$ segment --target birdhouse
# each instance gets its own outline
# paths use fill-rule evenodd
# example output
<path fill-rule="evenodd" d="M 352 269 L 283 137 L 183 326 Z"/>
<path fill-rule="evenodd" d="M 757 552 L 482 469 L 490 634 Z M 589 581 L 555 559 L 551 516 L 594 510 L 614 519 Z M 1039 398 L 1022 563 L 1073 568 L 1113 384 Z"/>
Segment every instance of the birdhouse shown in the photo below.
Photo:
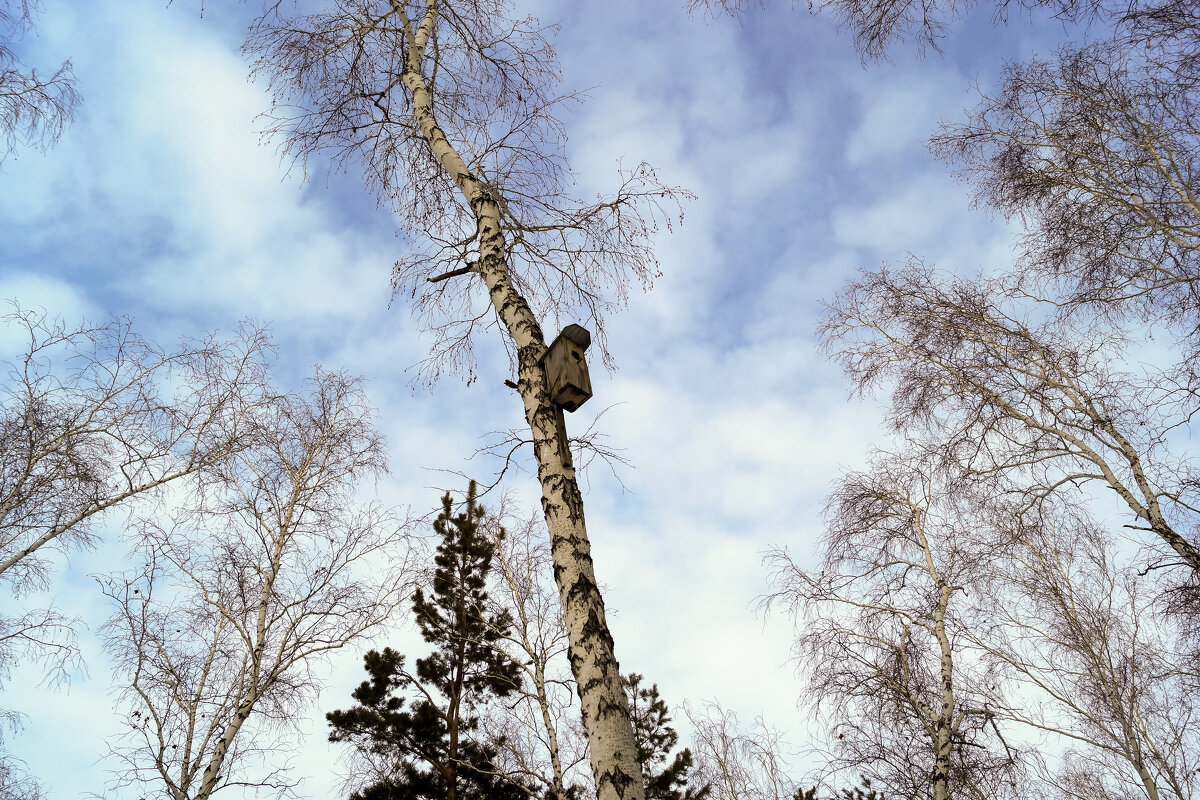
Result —
<path fill-rule="evenodd" d="M 541 358 L 547 379 L 551 402 L 572 413 L 592 396 L 592 389 L 584 353 L 590 344 L 590 333 L 580 325 L 572 324 L 565 327 L 553 341 Z"/>

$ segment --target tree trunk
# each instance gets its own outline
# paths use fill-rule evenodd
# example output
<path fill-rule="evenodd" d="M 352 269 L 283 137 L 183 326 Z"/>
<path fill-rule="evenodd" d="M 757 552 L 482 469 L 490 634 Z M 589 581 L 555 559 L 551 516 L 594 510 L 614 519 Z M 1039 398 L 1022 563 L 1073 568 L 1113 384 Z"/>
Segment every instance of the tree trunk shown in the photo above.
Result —
<path fill-rule="evenodd" d="M 1123 740 L 1120 744 L 1126 756 L 1136 771 L 1146 793 L 1148 800 L 1159 800 L 1160 796 L 1155 778 L 1148 767 L 1143 756 L 1140 733 L 1135 729 L 1131 715 L 1132 709 L 1126 708 L 1121 708 L 1120 703 L 1114 702 L 1117 695 L 1113 691 L 1114 687 L 1106 685 L 1105 690 L 1110 693 L 1110 705 L 1120 720 Z"/>
<path fill-rule="evenodd" d="M 955 712 L 955 704 L 953 680 L 953 662 L 952 649 L 945 628 L 945 619 L 952 588 L 944 583 L 940 588 L 939 600 L 934 617 L 934 628 L 940 651 L 940 677 L 942 700 L 942 706 L 936 721 L 936 748 L 933 778 L 933 800 L 949 800 L 949 773 L 951 762 L 952 737 Z"/>
<path fill-rule="evenodd" d="M 207 800 L 215 789 L 227 754 L 242 726 L 253 710 L 262 692 L 262 664 L 267 635 L 267 616 L 274 585 L 282 559 L 282 553 L 287 541 L 287 533 L 295 506 L 294 502 L 289 508 L 283 522 L 273 538 L 270 564 L 260 593 L 255 628 L 255 645 L 250 657 L 248 667 L 249 673 L 245 678 L 245 685 L 239 705 L 221 737 L 203 774 L 200 788 L 194 800 Z"/>
<path fill-rule="evenodd" d="M 203 773 L 200 787 L 195 796 L 195 800 L 207 800 L 216 788 L 224 762 L 230 748 L 240 729 L 252 711 L 257 699 L 257 694 L 253 693 L 242 701 L 216 746 L 208 764 Z"/>
<path fill-rule="evenodd" d="M 567 796 L 558 744 L 557 732 L 550 712 L 548 696 L 545 684 L 545 674 L 544 665 L 540 662 L 535 665 L 535 686 L 544 727 L 546 732 L 552 767 L 553 795 L 556 800 L 567 800 Z"/>
<path fill-rule="evenodd" d="M 1160 795 L 1154 777 L 1143 763 L 1139 762 L 1135 764 L 1136 770 L 1146 792 L 1148 800 L 1159 800 Z"/>
<path fill-rule="evenodd" d="M 403 82 L 411 94 L 414 120 L 429 148 L 465 198 L 477 221 L 480 257 L 475 269 L 483 278 L 492 303 L 516 349 L 518 361 L 518 387 L 532 435 L 542 493 L 542 506 L 551 538 L 555 580 L 560 593 L 569 640 L 569 658 L 579 694 L 598 800 L 645 800 L 632 725 L 600 593 L 593 570 L 581 496 L 573 468 L 563 467 L 568 455 L 561 450 L 566 438 L 548 395 L 546 377 L 539 360 L 547 348 L 543 332 L 527 302 L 512 283 L 498 203 L 490 188 L 473 175 L 437 123 L 429 88 L 421 74 L 421 62 L 437 19 L 436 5 L 432 3 L 423 21 L 412 33 Z"/>

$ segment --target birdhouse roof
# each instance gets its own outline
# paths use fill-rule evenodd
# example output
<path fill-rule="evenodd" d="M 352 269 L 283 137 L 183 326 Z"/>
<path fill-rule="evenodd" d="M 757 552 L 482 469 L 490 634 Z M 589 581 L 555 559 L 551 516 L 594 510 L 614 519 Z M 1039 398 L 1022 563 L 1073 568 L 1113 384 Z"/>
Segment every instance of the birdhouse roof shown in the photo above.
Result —
<path fill-rule="evenodd" d="M 565 339 L 571 341 L 585 351 L 590 346 L 591 336 L 588 330 L 577 324 L 570 324 L 565 327 L 561 331 L 550 344 L 546 352 L 538 359 L 543 361 L 554 345 L 560 339 Z"/>

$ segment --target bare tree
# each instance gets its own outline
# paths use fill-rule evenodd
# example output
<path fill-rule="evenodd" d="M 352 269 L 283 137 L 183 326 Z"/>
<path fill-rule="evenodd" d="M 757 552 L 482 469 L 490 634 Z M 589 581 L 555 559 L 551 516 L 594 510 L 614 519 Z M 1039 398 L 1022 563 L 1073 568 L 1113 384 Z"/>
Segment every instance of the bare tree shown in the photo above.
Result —
<path fill-rule="evenodd" d="M 46 586 L 52 562 L 50 551 L 89 547 L 95 540 L 94 526 L 104 512 L 156 491 L 241 447 L 243 417 L 261 398 L 264 362 L 270 346 L 263 331 L 246 326 L 233 340 L 186 341 L 169 352 L 135 335 L 128 320 L 72 328 L 41 313 L 16 308 L 3 319 L 16 342 L 25 341 L 23 352 L 7 364 L 7 380 L 0 389 L 0 581 L 19 603 Z M 49 682 L 63 680 L 80 665 L 73 620 L 52 608 L 27 608 L 0 614 L 0 684 L 19 660 L 40 661 Z M 8 764 L 4 778 L 17 788 L 18 765 Z M 22 778 L 25 794 L 35 795 L 33 780 Z M 11 713 L 1 712 L 15 728 L 20 719 Z"/>
<path fill-rule="evenodd" d="M 711 700 L 695 707 L 685 703 L 682 710 L 693 728 L 691 749 L 695 757 L 697 783 L 710 785 L 712 800 L 791 800 L 800 786 L 788 777 L 782 736 L 759 716 L 748 729 L 743 728 L 734 712 Z"/>
<path fill-rule="evenodd" d="M 0 796 L 10 800 L 41 800 L 43 796 L 40 785 L 26 774 L 24 770 L 24 764 L 14 757 L 5 754 L 0 756 Z"/>
<path fill-rule="evenodd" d="M 1109 487 L 1140 520 L 1132 527 L 1151 532 L 1152 566 L 1186 565 L 1185 586 L 1194 585 L 1198 565 L 1196 543 L 1182 534 L 1195 524 L 1194 480 L 1188 460 L 1172 455 L 1172 434 L 1190 416 L 1190 394 L 1174 392 L 1169 380 L 1148 367 L 1141 376 L 1122 370 L 1126 342 L 1105 325 L 1082 326 L 1078 314 L 1031 321 L 1011 294 L 992 284 L 951 279 L 915 263 L 898 272 L 867 273 L 839 296 L 826 321 L 826 338 L 860 390 L 884 383 L 892 389 L 892 425 L 920 442 L 942 464 L 998 508 L 989 527 L 1010 542 L 975 582 L 992 586 L 993 625 L 971 627 L 974 645 L 1000 660 L 1033 706 L 1006 708 L 1002 716 L 1039 730 L 1051 730 L 1078 744 L 1060 778 L 1080 787 L 1107 775 L 1118 796 L 1132 789 L 1148 796 L 1190 796 L 1186 778 L 1192 745 L 1185 739 L 1192 712 L 1167 698 L 1181 696 L 1182 675 L 1146 613 L 1151 604 L 1133 572 L 1115 565 L 1094 524 L 1073 503 L 1094 503 L 1085 491 L 1089 484 Z"/>
<path fill-rule="evenodd" d="M 894 429 L 933 443 L 945 459 L 976 480 L 1005 475 L 1006 491 L 1018 486 L 1031 504 L 1051 493 L 1073 492 L 1081 486 L 1096 485 L 1112 490 L 1138 520 L 1130 526 L 1152 533 L 1193 575 L 1200 570 L 1200 553 L 1193 532 L 1200 516 L 1191 464 L 1171 452 L 1171 433 L 1189 421 L 1195 402 L 1191 392 L 1180 392 L 1166 376 L 1147 367 L 1141 376 L 1121 368 L 1125 354 L 1123 336 L 1102 325 L 1083 326 L 1057 316 L 1037 323 L 1024 318 L 1011 295 L 997 285 L 952 278 L 914 261 L 900 271 L 866 272 L 837 296 L 822 326 L 825 340 L 859 392 L 886 385 L 892 390 L 889 418 Z"/>
<path fill-rule="evenodd" d="M 1049 732 L 1068 748 L 1063 758 L 1051 759 L 1058 769 L 1043 770 L 1048 789 L 1062 796 L 1084 798 L 1099 788 L 1105 797 L 1192 798 L 1200 786 L 1196 778 L 1200 747 L 1195 703 L 1173 643 L 1178 634 L 1154 602 L 1159 590 L 1146 575 L 1123 566 L 1114 546 L 1083 510 L 1048 501 L 1031 512 L 1007 514 L 1011 535 L 1002 555 L 992 563 L 988 593 L 991 624 L 980 628 L 979 645 L 1000 662 L 1024 703 L 999 711 L 1003 716 L 1038 731 Z"/>
<path fill-rule="evenodd" d="M 560 599 L 549 580 L 552 564 L 541 517 L 519 518 L 508 503 L 502 503 L 498 512 L 488 520 L 495 548 L 492 577 L 497 587 L 489 594 L 500 610 L 507 611 L 512 624 L 505 633 L 501 644 L 524 673 L 524 680 L 512 699 L 489 709 L 482 719 L 483 734 L 499 747 L 498 767 L 527 785 L 541 786 L 545 795 L 553 800 L 579 799 L 585 788 L 577 782 L 580 766 L 587 762 L 587 748 L 577 724 L 570 721 L 579 714 L 573 703 L 574 687 L 566 657 L 569 648 Z"/>
<path fill-rule="evenodd" d="M 849 474 L 838 483 L 827 505 L 828 524 L 820 567 L 805 571 L 782 549 L 767 555 L 773 571 L 774 593 L 764 600 L 768 608 L 779 603 L 802 619 L 795 647 L 796 658 L 809 677 L 807 695 L 830 721 L 829 743 L 834 773 L 867 775 L 883 786 L 885 795 L 911 798 L 995 798 L 1016 793 L 1013 778 L 1019 766 L 997 723 L 990 677 L 971 643 L 964 593 L 987 558 L 987 541 L 973 498 L 909 460 L 894 456 L 878 459 L 870 472 Z"/>
<path fill-rule="evenodd" d="M 13 50 L 14 42 L 31 29 L 35 13 L 40 10 L 40 0 L 0 0 L 0 142 L 0 164 L 20 143 L 45 149 L 53 144 L 73 117 L 80 100 L 75 87 L 75 79 L 70 61 L 66 61 L 47 77 L 39 75 L 36 69 L 26 69 Z"/>
<path fill-rule="evenodd" d="M 1063 300 L 1120 310 L 1129 307 L 1182 324 L 1185 334 L 1194 335 L 1200 312 L 1200 205 L 1193 191 L 1200 153 L 1200 130 L 1196 122 L 1198 75 L 1150 62 L 1143 48 L 1117 39 L 1060 49 L 1053 60 L 1034 59 L 1006 67 L 999 92 L 985 95 L 964 123 L 945 124 L 931 143 L 934 153 L 960 166 L 982 202 L 1026 222 L 1019 272 L 1027 279 L 1055 278 L 1065 289 Z"/>
<path fill-rule="evenodd" d="M 232 340 L 185 341 L 179 349 L 168 352 L 136 335 L 126 319 L 98 326 L 69 327 L 42 314 L 18 309 L 4 319 L 29 339 L 24 353 L 8 365 L 8 380 L 0 392 L 0 578 L 18 595 L 44 586 L 50 565 L 45 555 L 49 550 L 89 546 L 94 540 L 93 526 L 98 514 L 213 463 L 241 446 L 242 420 L 249 409 L 260 402 L 269 343 L 263 330 L 247 326 Z"/>
<path fill-rule="evenodd" d="M 313 669 L 323 655 L 365 635 L 387 619 L 406 595 L 410 576 L 407 526 L 390 511 L 354 505 L 355 486 L 385 470 L 384 444 L 356 380 L 319 370 L 305 395 L 281 395 L 254 417 L 252 445 L 201 472 L 169 528 L 147 518 L 141 522 L 144 568 L 103 581 L 104 591 L 119 608 L 106 628 L 109 648 L 121 673 L 125 739 L 112 753 L 120 764 L 113 784 L 142 786 L 172 800 L 203 800 L 222 788 L 237 786 L 283 794 L 293 786 L 284 766 L 270 765 L 265 774 L 253 770 L 254 757 L 281 749 L 277 733 L 294 728 L 296 712 L 318 689 Z"/>
<path fill-rule="evenodd" d="M 940 52 L 939 41 L 948 34 L 952 26 L 978 6 L 973 0 L 808 0 L 808 10 L 831 13 L 840 29 L 851 34 L 856 48 L 866 62 L 887 58 L 889 50 L 897 43 L 912 42 L 922 56 L 930 49 Z M 1003 24 L 1015 8 L 1019 12 L 1039 8 L 1049 10 L 1058 21 L 1072 22 L 1119 19 L 1123 13 L 1156 7 L 1132 2 L 1114 3 L 1101 0 L 1001 0 L 992 2 L 993 23 Z M 739 16 L 749 8 L 765 6 L 765 0 L 685 0 L 688 11 L 708 10 Z"/>
<path fill-rule="evenodd" d="M 505 0 L 338 0 L 327 13 L 284 19 L 267 14 L 251 32 L 248 48 L 282 104 L 270 130 L 282 138 L 286 151 L 301 160 L 319 152 L 332 152 L 336 164 L 361 163 L 369 185 L 424 247 L 396 263 L 396 292 L 412 296 L 417 317 L 435 332 L 434 347 L 420 374 L 430 380 L 446 369 L 474 376 L 471 337 L 483 327 L 498 326 L 515 368 L 515 383 L 532 436 L 554 564 L 599 798 L 642 800 L 633 732 L 591 557 L 580 493 L 570 456 L 561 408 L 552 400 L 541 360 L 547 349 L 542 323 L 578 320 L 593 329 L 606 363 L 605 316 L 625 302 L 631 282 L 648 285 L 658 273 L 650 245 L 655 226 L 684 194 L 660 183 L 645 163 L 623 173 L 617 193 L 588 203 L 571 199 L 558 106 L 577 97 L 554 95 L 558 69 L 548 30 L 532 18 L 514 19 Z"/>

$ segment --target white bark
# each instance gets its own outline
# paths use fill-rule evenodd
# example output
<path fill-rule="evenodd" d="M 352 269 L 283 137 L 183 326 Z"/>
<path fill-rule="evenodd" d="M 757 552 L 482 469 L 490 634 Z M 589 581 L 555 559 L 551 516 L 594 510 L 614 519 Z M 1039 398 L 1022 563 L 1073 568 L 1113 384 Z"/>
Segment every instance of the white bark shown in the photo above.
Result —
<path fill-rule="evenodd" d="M 995 614 L 1000 634 L 980 643 L 1012 673 L 1029 699 L 1022 708 L 1007 708 L 1006 716 L 1037 731 L 1057 734 L 1088 764 L 1082 775 L 1094 782 L 1100 773 L 1126 794 L 1142 792 L 1148 798 L 1192 796 L 1197 746 L 1189 680 L 1174 664 L 1180 658 L 1171 645 L 1176 632 L 1153 613 L 1144 596 L 1157 592 L 1149 578 L 1119 565 L 1111 542 L 1089 522 L 1061 516 L 1027 528 L 1014 538 L 1007 568 L 996 576 L 995 596 L 1006 598 Z M 1069 759 L 1057 777 L 1073 772 Z"/>
<path fill-rule="evenodd" d="M 934 800 L 946 800 L 949 796 L 949 772 L 951 764 L 951 747 L 955 724 L 954 669 L 952 647 L 946 632 L 946 611 L 953 588 L 943 583 L 940 588 L 938 604 L 934 612 L 934 632 L 940 651 L 940 674 L 942 705 L 936 719 L 935 760 L 933 780 Z"/>
<path fill-rule="evenodd" d="M 317 373 L 311 397 L 280 396 L 254 420 L 255 441 L 246 450 L 202 472 L 202 480 L 184 500 L 173 525 L 165 529 L 149 518 L 140 523 L 145 569 L 104 581 L 104 591 L 119 607 L 107 630 L 110 650 L 124 676 L 128 733 L 111 754 L 124 763 L 113 786 L 158 782 L 174 800 L 205 800 L 229 785 L 290 788 L 285 766 L 257 775 L 246 765 L 246 755 L 280 748 L 278 733 L 294 726 L 298 709 L 314 695 L 313 660 L 358 638 L 385 621 L 406 595 L 409 578 L 406 525 L 394 515 L 373 507 L 352 511 L 352 495 L 357 479 L 384 470 L 383 444 L 355 382 L 337 374 Z M 263 736 L 265 722 L 273 726 L 271 741 Z"/>
<path fill-rule="evenodd" d="M 412 97 L 414 121 L 427 145 L 458 188 L 477 221 L 480 257 L 475 269 L 483 279 L 493 306 L 517 352 L 518 386 L 533 439 L 544 512 L 551 539 L 555 578 L 561 597 L 570 643 L 570 660 L 582 705 L 582 716 L 590 747 L 591 764 L 599 800 L 643 800 L 644 794 L 633 731 L 601 597 L 593 569 L 581 494 L 567 454 L 562 449 L 567 437 L 559 432 L 556 411 L 548 396 L 546 377 L 538 359 L 546 350 L 546 338 L 527 301 L 515 287 L 510 272 L 498 198 L 469 168 L 438 126 L 429 88 L 422 74 L 421 63 L 437 22 L 437 0 L 428 0 L 426 18 L 415 29 L 409 23 L 409 54 L 402 80 Z M 398 14 L 408 22 L 400 3 L 392 3 Z"/>
<path fill-rule="evenodd" d="M 513 649 L 513 660 L 521 666 L 527 683 L 520 690 L 526 700 L 501 713 L 495 737 L 504 736 L 514 763 L 512 769 L 523 778 L 531 777 L 545 784 L 551 797 L 561 800 L 568 798 L 567 772 L 583 761 L 583 748 L 569 748 L 565 766 L 560 734 L 564 713 L 573 713 L 569 698 L 563 699 L 563 689 L 570 684 L 562 675 L 558 661 L 569 649 L 558 593 L 544 586 L 542 579 L 550 565 L 549 548 L 539 541 L 542 535 L 540 519 L 517 520 L 518 530 L 506 526 L 504 535 L 494 537 L 496 573 L 502 581 L 500 607 L 513 616 L 513 623 L 505 637 Z"/>

